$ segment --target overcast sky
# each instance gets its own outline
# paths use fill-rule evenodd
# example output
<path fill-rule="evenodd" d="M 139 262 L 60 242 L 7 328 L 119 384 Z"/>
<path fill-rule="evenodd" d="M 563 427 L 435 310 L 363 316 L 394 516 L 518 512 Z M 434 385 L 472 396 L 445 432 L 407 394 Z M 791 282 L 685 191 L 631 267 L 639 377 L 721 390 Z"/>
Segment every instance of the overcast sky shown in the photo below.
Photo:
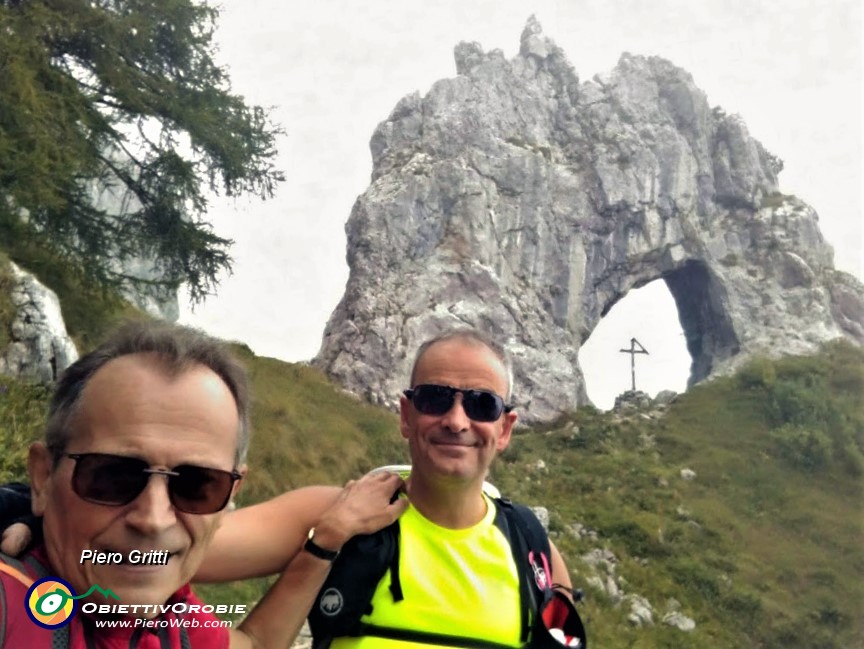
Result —
<path fill-rule="evenodd" d="M 401 97 L 416 90 L 424 94 L 437 79 L 455 76 L 453 48 L 458 41 L 478 41 L 486 50 L 501 49 L 509 59 L 518 52 L 520 34 L 529 15 L 535 14 L 545 30 L 566 52 L 581 80 L 612 69 L 622 52 L 662 56 L 690 72 L 711 103 L 743 117 L 751 134 L 786 163 L 780 178 L 781 191 L 799 196 L 818 211 L 823 234 L 834 247 L 836 267 L 862 278 L 862 30 L 860 0 L 733 0 L 693 2 L 689 0 L 565 0 L 560 1 L 504 0 L 374 1 L 319 0 L 301 7 L 278 0 L 225 1 L 217 36 L 220 62 L 228 67 L 234 90 L 252 103 L 272 107 L 272 116 L 285 130 L 278 162 L 288 178 L 271 202 L 213 200 L 209 215 L 218 233 L 234 239 L 235 274 L 223 279 L 217 295 L 191 313 L 183 304 L 181 319 L 220 336 L 245 341 L 258 354 L 294 361 L 310 359 L 318 350 L 325 322 L 341 296 L 347 279 L 344 226 L 356 197 L 367 189 L 371 172 L 368 138 Z M 684 390 L 689 362 L 671 298 L 662 283 L 655 283 L 623 299 L 600 324 L 580 357 L 593 401 L 604 408 L 630 384 L 629 356 L 618 352 L 635 336 L 652 354 L 637 358 L 637 386 L 652 394 L 663 388 Z"/>

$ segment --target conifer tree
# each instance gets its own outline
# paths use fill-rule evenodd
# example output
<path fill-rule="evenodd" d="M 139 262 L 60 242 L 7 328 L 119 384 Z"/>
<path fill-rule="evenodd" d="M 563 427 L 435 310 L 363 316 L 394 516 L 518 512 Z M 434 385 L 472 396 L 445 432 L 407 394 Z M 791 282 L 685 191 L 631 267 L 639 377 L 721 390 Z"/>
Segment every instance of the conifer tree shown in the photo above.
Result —
<path fill-rule="evenodd" d="M 231 91 L 226 71 L 215 63 L 213 35 L 218 11 L 200 0 L 0 0 L 0 245 L 14 251 L 17 241 L 36 240 L 80 267 L 103 285 L 134 284 L 137 280 L 124 274 L 118 261 L 134 258 L 152 259 L 165 284 L 174 288 L 185 281 L 195 302 L 213 290 L 219 271 L 230 270 L 229 241 L 216 235 L 206 221 L 207 190 L 232 196 L 248 192 L 269 198 L 283 175 L 273 167 L 277 131 L 262 108 L 248 105 Z M 93 195 L 108 188 L 127 202 L 122 218 L 106 212 Z"/>

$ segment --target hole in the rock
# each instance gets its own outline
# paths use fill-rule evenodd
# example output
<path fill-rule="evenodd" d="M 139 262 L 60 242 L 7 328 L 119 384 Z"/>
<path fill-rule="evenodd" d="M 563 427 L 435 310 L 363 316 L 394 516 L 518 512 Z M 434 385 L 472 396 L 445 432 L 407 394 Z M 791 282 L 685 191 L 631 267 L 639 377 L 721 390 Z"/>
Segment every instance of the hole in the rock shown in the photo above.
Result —
<path fill-rule="evenodd" d="M 685 338 L 679 321 L 675 302 L 664 281 L 656 280 L 639 289 L 634 289 L 612 307 L 595 328 L 579 353 L 580 364 L 585 377 L 588 396 L 597 408 L 607 410 L 613 407 L 616 396 L 631 389 L 631 356 L 618 350 L 629 349 L 631 338 L 636 338 L 650 354 L 635 355 L 636 389 L 647 393 L 652 397 L 662 390 L 671 390 L 681 393 L 686 390 L 692 360 L 686 346 Z"/>

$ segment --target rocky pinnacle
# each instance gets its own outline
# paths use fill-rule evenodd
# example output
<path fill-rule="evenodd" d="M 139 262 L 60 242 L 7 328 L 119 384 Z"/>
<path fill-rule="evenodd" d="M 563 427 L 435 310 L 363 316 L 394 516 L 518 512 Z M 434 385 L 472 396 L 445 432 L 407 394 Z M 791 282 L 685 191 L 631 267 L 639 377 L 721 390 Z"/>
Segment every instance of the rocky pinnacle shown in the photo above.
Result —
<path fill-rule="evenodd" d="M 416 93 L 403 98 L 371 136 L 372 184 L 357 200 L 346 225 L 350 276 L 343 297 L 328 322 L 315 364 L 351 391 L 380 404 L 395 405 L 408 380 L 412 354 L 424 339 L 453 326 L 480 327 L 504 343 L 514 358 L 515 400 L 524 421 L 547 420 L 588 401 L 577 352 L 606 312 L 631 289 L 663 278 L 675 300 L 692 360 L 690 384 L 730 370 L 755 354 L 808 353 L 825 341 L 844 336 L 864 345 L 864 290 L 858 280 L 833 268 L 833 252 L 819 231 L 817 213 L 802 200 L 781 193 L 777 179 L 783 163 L 750 136 L 742 119 L 711 107 L 689 73 L 660 58 L 623 55 L 610 74 L 581 83 L 566 56 L 531 17 L 522 35 L 519 54 L 508 60 L 498 49 L 486 53 L 477 43 L 460 43 L 455 49 L 457 77 L 437 81 L 424 97 Z"/>

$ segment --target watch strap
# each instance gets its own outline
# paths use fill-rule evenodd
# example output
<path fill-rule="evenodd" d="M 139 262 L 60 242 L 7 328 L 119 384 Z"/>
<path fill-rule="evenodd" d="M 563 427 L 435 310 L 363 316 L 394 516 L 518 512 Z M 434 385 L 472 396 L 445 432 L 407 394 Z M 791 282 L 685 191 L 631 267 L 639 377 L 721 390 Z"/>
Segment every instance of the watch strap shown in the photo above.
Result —
<path fill-rule="evenodd" d="M 328 550 L 321 547 L 314 542 L 315 527 L 310 529 L 306 542 L 303 547 L 305 551 L 320 559 L 333 562 L 339 554 L 339 550 Z"/>

